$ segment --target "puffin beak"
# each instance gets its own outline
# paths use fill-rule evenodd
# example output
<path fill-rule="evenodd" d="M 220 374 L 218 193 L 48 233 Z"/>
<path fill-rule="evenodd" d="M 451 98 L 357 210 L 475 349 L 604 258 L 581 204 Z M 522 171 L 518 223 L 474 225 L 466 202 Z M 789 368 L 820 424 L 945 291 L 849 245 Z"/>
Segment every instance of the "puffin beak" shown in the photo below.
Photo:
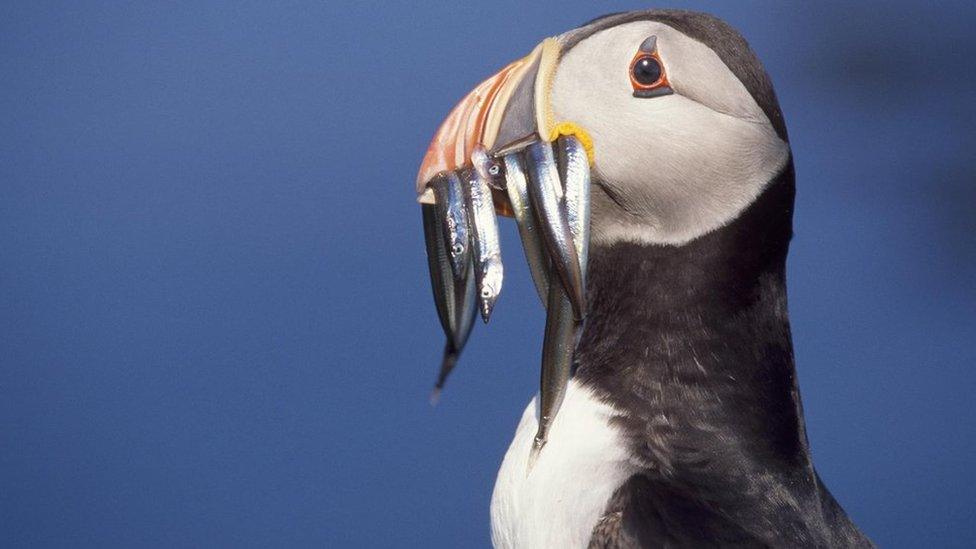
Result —
<path fill-rule="evenodd" d="M 454 107 L 435 133 L 421 164 L 416 181 L 418 200 L 421 204 L 434 205 L 441 210 L 443 239 L 446 244 L 454 278 L 460 280 L 464 277 L 468 256 L 472 256 L 477 283 L 479 308 L 484 322 L 488 321 L 501 288 L 503 275 L 500 253 L 496 213 L 511 217 L 514 213 L 506 191 L 504 165 L 498 155 L 517 143 L 529 144 L 548 132 L 548 84 L 558 60 L 560 44 L 554 39 L 546 39 L 527 56 L 510 64 L 477 86 Z"/>
<path fill-rule="evenodd" d="M 503 274 L 496 213 L 515 218 L 534 282 L 548 314 L 543 347 L 538 431 L 529 461 L 530 467 L 538 457 L 566 391 L 577 339 L 585 316 L 585 279 L 589 231 L 590 169 L 593 147 L 585 130 L 569 122 L 555 123 L 549 97 L 560 53 L 559 40 L 551 38 L 543 41 L 527 56 L 508 65 L 467 94 L 441 124 L 427 150 L 416 180 L 416 191 L 425 215 L 425 236 L 435 302 L 447 340 L 437 392 L 454 365 L 471 328 L 469 320 L 477 308 L 487 323 L 501 289 Z M 464 298 L 474 285 L 476 300 Z"/>
<path fill-rule="evenodd" d="M 438 174 L 473 166 L 472 156 L 479 145 L 493 155 L 548 136 L 552 127 L 548 104 L 548 88 L 559 57 L 559 43 L 551 38 L 542 42 L 527 56 L 511 63 L 473 89 L 453 108 L 438 129 L 429 145 L 418 172 L 416 187 L 419 203 L 432 204 L 437 201 L 428 184 Z M 507 216 L 513 215 L 504 194 L 496 187 L 493 196 L 497 212 Z"/>

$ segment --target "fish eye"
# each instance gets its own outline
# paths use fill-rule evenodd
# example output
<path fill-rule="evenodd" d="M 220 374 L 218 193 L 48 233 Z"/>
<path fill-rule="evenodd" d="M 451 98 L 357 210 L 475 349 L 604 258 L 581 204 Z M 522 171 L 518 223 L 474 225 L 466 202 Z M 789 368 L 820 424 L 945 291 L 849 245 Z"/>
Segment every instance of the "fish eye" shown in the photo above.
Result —
<path fill-rule="evenodd" d="M 632 61 L 630 67 L 630 79 L 635 97 L 656 97 L 673 93 L 667 78 L 665 68 L 656 53 L 639 52 Z"/>

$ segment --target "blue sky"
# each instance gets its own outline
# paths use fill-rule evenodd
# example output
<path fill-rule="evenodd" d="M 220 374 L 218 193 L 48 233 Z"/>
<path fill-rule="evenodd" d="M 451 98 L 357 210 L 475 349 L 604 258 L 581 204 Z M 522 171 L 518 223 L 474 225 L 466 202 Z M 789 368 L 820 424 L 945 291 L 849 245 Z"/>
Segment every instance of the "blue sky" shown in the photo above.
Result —
<path fill-rule="evenodd" d="M 511 222 L 503 225 L 507 283 L 489 327 L 479 325 L 436 410 L 427 405 L 443 338 L 431 302 L 413 180 L 428 139 L 450 107 L 472 86 L 543 39 L 606 12 L 650 6 L 626 2 L 511 2 L 493 3 L 315 3 L 311 2 L 61 3 L 6 2 L 0 9 L 0 537 L 8 547 L 129 547 L 250 546 L 477 547 L 489 545 L 488 505 L 495 472 L 522 410 L 536 389 L 543 320 Z M 973 4 L 961 1 L 916 6 L 898 1 L 881 3 L 679 2 L 670 5 L 714 12 L 744 32 L 772 75 L 788 123 L 798 174 L 796 233 L 789 262 L 790 304 L 801 387 L 815 461 L 827 485 L 865 531 L 884 547 L 965 547 L 976 535 L 973 396 L 976 386 L 976 121 Z"/>

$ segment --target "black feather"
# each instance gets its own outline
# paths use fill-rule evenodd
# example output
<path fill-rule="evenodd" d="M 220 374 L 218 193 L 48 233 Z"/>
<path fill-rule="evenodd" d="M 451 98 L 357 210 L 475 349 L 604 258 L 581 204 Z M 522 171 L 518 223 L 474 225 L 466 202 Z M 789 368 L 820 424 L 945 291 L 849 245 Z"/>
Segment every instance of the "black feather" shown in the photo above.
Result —
<path fill-rule="evenodd" d="M 595 530 L 593 543 L 600 546 L 606 536 L 637 540 L 637 546 L 718 546 L 829 547 L 871 546 L 818 480 L 811 461 L 796 378 L 786 300 L 785 263 L 792 230 L 794 175 L 791 161 L 753 204 L 730 224 L 682 246 L 619 243 L 591 247 L 588 289 L 589 312 L 577 355 L 576 379 L 624 413 L 618 422 L 642 471 L 618 490 L 606 514 L 620 513 L 615 532 L 604 523 Z"/>

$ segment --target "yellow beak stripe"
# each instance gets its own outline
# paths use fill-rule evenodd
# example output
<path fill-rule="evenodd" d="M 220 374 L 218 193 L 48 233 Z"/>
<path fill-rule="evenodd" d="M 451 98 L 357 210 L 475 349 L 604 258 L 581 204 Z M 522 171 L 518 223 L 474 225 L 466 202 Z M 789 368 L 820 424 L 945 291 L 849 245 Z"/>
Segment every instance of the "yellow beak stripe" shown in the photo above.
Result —
<path fill-rule="evenodd" d="M 560 136 L 575 136 L 580 142 L 586 151 L 587 159 L 592 167 L 594 164 L 594 151 L 592 137 L 580 126 L 571 122 L 560 122 L 554 126 L 547 137 L 547 141 L 551 142 L 556 140 Z"/>

